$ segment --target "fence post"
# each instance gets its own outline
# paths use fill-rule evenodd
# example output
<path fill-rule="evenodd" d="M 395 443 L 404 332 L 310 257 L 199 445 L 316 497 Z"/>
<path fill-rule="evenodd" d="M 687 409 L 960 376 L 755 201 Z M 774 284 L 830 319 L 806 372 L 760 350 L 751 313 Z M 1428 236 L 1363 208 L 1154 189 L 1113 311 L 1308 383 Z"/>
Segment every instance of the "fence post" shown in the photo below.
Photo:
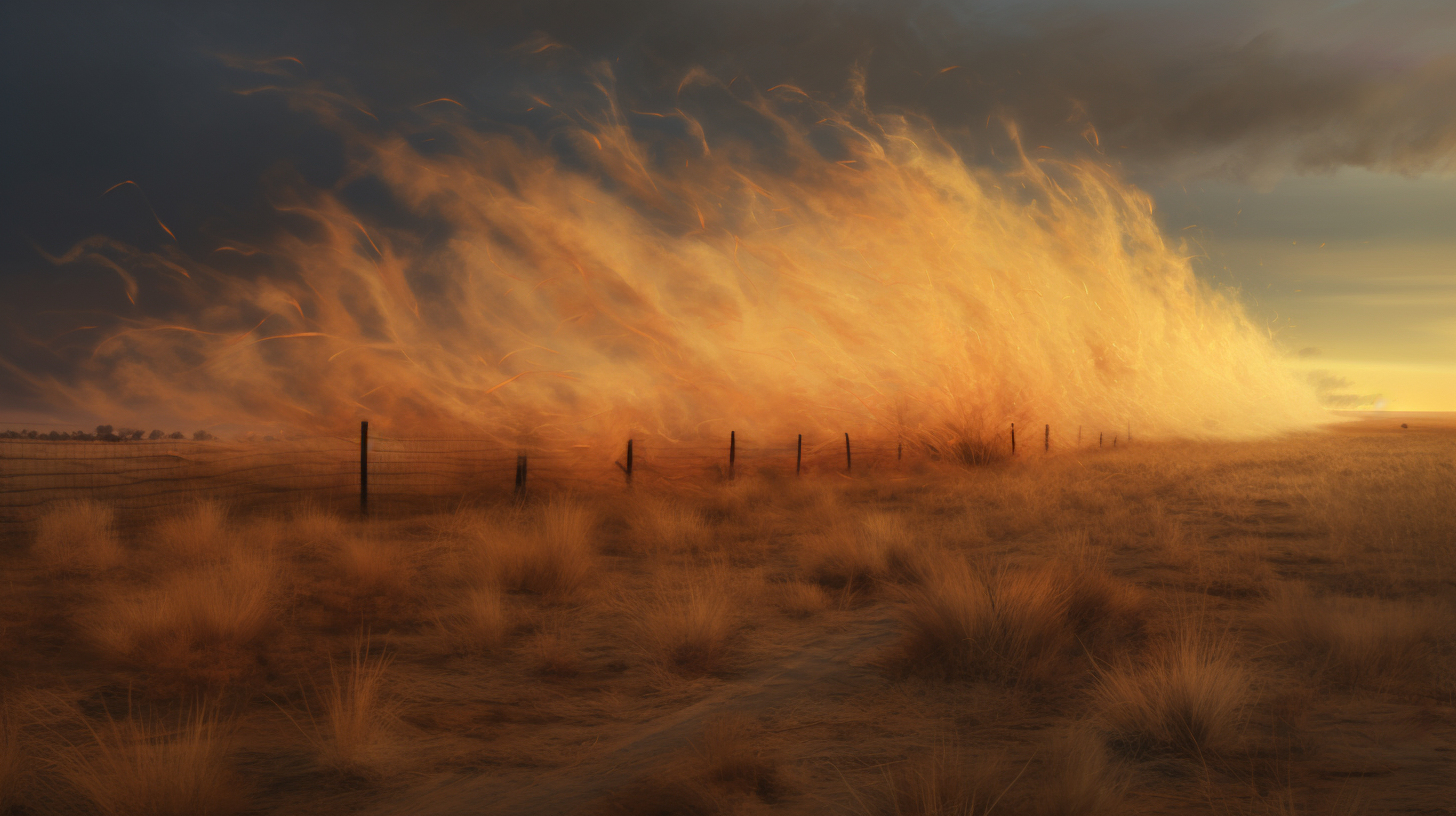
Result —
<path fill-rule="evenodd" d="M 624 467 L 620 461 L 614 462 L 618 467 L 624 471 L 626 484 L 630 488 L 632 484 L 633 458 L 633 439 L 627 440 L 626 457 L 626 464 Z"/>
<path fill-rule="evenodd" d="M 1049 424 L 1045 425 L 1044 438 L 1044 452 L 1049 452 Z"/>
<path fill-rule="evenodd" d="M 1099 432 L 1099 449 L 1103 447 L 1103 432 Z"/>
<path fill-rule="evenodd" d="M 517 460 L 515 482 L 515 494 L 518 499 L 523 496 L 526 488 L 527 478 L 527 455 L 523 453 L 518 455 Z"/>
<path fill-rule="evenodd" d="M 848 435 L 847 431 L 844 435 L 845 436 L 846 454 L 846 473 L 850 472 L 852 469 L 851 446 L 849 433 Z"/>
<path fill-rule="evenodd" d="M 736 442 L 736 431 L 730 431 L 730 438 L 729 462 L 728 471 L 728 479 L 733 480 L 735 476 Z"/>
<path fill-rule="evenodd" d="M 1118 439 L 1117 435 L 1114 436 L 1113 447 L 1115 448 L 1117 447 Z"/>
<path fill-rule="evenodd" d="M 903 442 L 897 439 L 897 461 L 903 461 Z"/>
<path fill-rule="evenodd" d="M 802 434 L 798 435 L 796 458 L 796 476 L 801 475 L 802 459 Z"/>
<path fill-rule="evenodd" d="M 1016 444 L 1015 425 L 1012 421 L 1010 431 L 1011 453 L 1014 456 L 1016 452 Z"/>
<path fill-rule="evenodd" d="M 367 516 L 368 512 L 368 433 L 369 425 L 368 421 L 361 421 L 360 442 L 360 476 L 359 489 L 360 511 L 361 516 Z"/>

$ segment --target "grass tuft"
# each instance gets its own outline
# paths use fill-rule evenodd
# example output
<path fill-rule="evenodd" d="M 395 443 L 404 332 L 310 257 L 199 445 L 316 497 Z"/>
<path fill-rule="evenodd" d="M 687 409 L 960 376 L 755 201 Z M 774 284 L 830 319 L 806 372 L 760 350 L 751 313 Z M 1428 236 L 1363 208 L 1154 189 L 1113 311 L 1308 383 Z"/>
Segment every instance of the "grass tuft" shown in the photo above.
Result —
<path fill-rule="evenodd" d="M 133 595 L 114 598 L 103 606 L 91 625 L 92 635 L 104 652 L 149 672 L 153 681 L 163 686 L 178 684 L 189 686 L 220 686 L 244 676 L 257 666 L 257 645 L 274 623 L 274 564 L 268 560 L 236 558 L 230 561 L 198 568 L 172 576 L 159 586 Z"/>
<path fill-rule="evenodd" d="M 821 586 L 797 581 L 790 581 L 781 585 L 779 592 L 779 607 L 786 615 L 796 618 L 806 618 L 830 608 L 832 601 L 831 597 Z"/>
<path fill-rule="evenodd" d="M 553 500 L 542 507 L 526 531 L 492 526 L 489 537 L 478 539 L 476 556 L 489 582 L 510 590 L 525 591 L 560 601 L 571 600 L 590 584 L 597 561 L 592 541 L 596 519 L 594 513 L 585 506 L 563 500 Z"/>
<path fill-rule="evenodd" d="M 206 560 L 223 558 L 231 552 L 235 543 L 228 529 L 226 508 L 218 502 L 202 501 L 191 505 L 178 514 L 162 520 L 152 530 L 149 538 L 152 545 L 167 555 L 186 563 L 196 563 Z"/>
<path fill-rule="evenodd" d="M 78 572 L 98 572 L 117 566 L 122 562 L 124 554 L 117 534 L 114 511 L 111 507 L 95 501 L 82 500 L 57 502 L 37 520 L 34 553 L 54 569 Z"/>
<path fill-rule="evenodd" d="M 994 812 L 1009 787 L 1004 769 L 999 763 L 970 761 L 959 749 L 941 748 L 927 754 L 912 758 L 893 767 L 888 774 L 891 798 L 889 812 L 897 816 L 988 816 Z"/>
<path fill-rule="evenodd" d="M 1234 744 L 1240 732 L 1248 702 L 1249 673 L 1235 661 L 1225 644 L 1211 642 L 1196 633 L 1184 632 L 1141 665 L 1124 665 L 1101 672 L 1095 694 L 1106 727 L 1123 740 L 1142 747 L 1172 748 L 1194 756 L 1225 750 Z"/>
<path fill-rule="evenodd" d="M 441 621 L 441 626 L 447 638 L 460 653 L 470 654 L 495 651 L 505 645 L 512 627 L 512 620 L 499 589 L 487 586 L 474 588 L 467 591 L 452 614 Z"/>
<path fill-rule="evenodd" d="M 330 659 L 330 685 L 323 690 L 323 713 L 325 728 L 314 726 L 320 764 L 339 773 L 365 778 L 381 778 L 396 759 L 392 737 L 397 723 L 398 704 L 385 695 L 385 682 L 391 661 L 387 655 L 370 655 L 367 641 L 355 645 L 346 664 L 341 667 Z"/>
<path fill-rule="evenodd" d="M 930 571 L 924 548 L 901 518 L 887 513 L 869 513 L 854 524 L 840 524 L 828 533 L 805 537 L 799 555 L 800 572 L 804 577 L 825 587 L 851 594 L 861 593 L 879 582 L 894 580 L 914 583 L 925 579 Z"/>
<path fill-rule="evenodd" d="M 309 550 L 317 550 L 336 546 L 347 537 L 347 529 L 342 519 L 337 515 L 323 508 L 308 503 L 296 511 L 288 521 L 286 537 Z"/>
<path fill-rule="evenodd" d="M 1301 583 L 1277 586 L 1258 617 L 1258 624 L 1287 652 L 1317 666 L 1338 682 L 1353 684 L 1382 682 L 1410 677 L 1422 664 L 1422 660 L 1443 628 L 1443 617 L 1434 606 L 1372 598 L 1318 596 Z"/>
<path fill-rule="evenodd" d="M 650 553 L 671 553 L 699 551 L 710 539 L 711 529 L 702 513 L 679 499 L 654 497 L 639 499 L 631 516 L 631 527 L 632 539 L 637 546 L 632 548 Z"/>
<path fill-rule="evenodd" d="M 1038 812 L 1044 816 L 1103 816 L 1122 812 L 1126 796 L 1126 778 L 1110 762 L 1106 747 L 1100 736 L 1088 727 L 1074 727 L 1053 740 L 1050 749 L 1050 776 L 1041 789 Z"/>
<path fill-rule="evenodd" d="M 679 587 L 660 582 L 638 617 L 640 642 L 653 660 L 664 666 L 688 673 L 705 674 L 720 669 L 736 624 L 732 601 L 725 587 L 726 577 L 711 573 L 706 577 Z"/>
<path fill-rule="evenodd" d="M 1068 593 L 1054 570 L 978 573 L 961 560 L 948 558 L 933 579 L 911 593 L 904 613 L 906 633 L 901 643 L 901 658 L 906 670 L 954 679 L 980 679 L 1014 683 L 1042 683 L 1055 673 L 1073 639 L 1068 623 Z"/>
<path fill-rule="evenodd" d="M 414 597 L 415 569 L 408 558 L 402 542 L 372 537 L 346 536 L 335 543 L 331 555 L 344 584 L 339 588 L 340 605 L 352 610 L 368 607 L 378 610 L 406 606 Z"/>
<path fill-rule="evenodd" d="M 763 801 L 772 803 L 783 796 L 784 784 L 777 761 L 763 753 L 758 746 L 760 739 L 760 729 L 750 720 L 740 715 L 728 715 L 712 720 L 706 725 L 698 746 L 704 776 L 711 783 L 733 790 L 753 794 Z"/>
<path fill-rule="evenodd" d="M 228 743 L 216 714 L 208 710 L 196 710 L 174 730 L 129 720 L 110 721 L 101 732 L 93 732 L 94 744 L 67 750 L 58 761 L 62 775 L 104 816 L 224 816 L 241 810 L 245 804 L 244 793 L 226 759 Z"/>

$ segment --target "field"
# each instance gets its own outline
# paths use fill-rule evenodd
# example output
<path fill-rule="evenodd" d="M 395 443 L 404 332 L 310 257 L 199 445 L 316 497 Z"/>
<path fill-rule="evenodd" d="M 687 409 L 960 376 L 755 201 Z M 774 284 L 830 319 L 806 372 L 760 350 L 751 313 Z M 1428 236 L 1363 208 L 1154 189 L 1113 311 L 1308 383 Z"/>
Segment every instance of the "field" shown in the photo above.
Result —
<path fill-rule="evenodd" d="M 1250 443 L 1143 443 L 963 468 L 928 464 L 897 473 L 780 475 L 745 472 L 732 482 L 535 492 L 525 502 L 463 495 L 450 511 L 397 512 L 362 521 L 319 507 L 212 501 L 126 514 L 100 502 L 51 503 L 7 530 L 0 552 L 0 813 L 197 814 L 1037 814 L 1456 814 L 1456 422 L 1430 418 L 1354 422 L 1312 433 Z"/>

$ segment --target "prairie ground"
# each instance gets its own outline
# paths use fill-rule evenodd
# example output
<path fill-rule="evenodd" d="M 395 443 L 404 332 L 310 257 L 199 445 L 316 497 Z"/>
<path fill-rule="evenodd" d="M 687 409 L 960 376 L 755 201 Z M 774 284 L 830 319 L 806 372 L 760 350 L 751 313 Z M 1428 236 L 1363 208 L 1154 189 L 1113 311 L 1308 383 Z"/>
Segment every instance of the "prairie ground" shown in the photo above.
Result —
<path fill-rule="evenodd" d="M 461 499 L 457 511 L 358 521 L 316 510 L 275 514 L 213 501 L 122 524 L 107 506 L 78 500 L 8 534 L 0 553 L 0 813 L 197 814 L 1154 814 L 1441 814 L 1456 810 L 1456 424 L 1428 418 L 1408 423 L 1368 420 L 1313 433 L 1250 443 L 1148 443 L 961 468 L 929 467 L 857 477 L 779 478 L 747 474 L 730 483 L 543 497 L 501 506 Z"/>

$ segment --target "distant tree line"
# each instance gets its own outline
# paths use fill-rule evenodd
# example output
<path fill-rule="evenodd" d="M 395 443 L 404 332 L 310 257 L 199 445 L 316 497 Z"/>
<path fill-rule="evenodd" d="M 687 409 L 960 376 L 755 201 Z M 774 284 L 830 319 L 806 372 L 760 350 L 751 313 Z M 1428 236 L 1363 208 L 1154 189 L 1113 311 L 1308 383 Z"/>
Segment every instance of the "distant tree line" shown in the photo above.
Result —
<path fill-rule="evenodd" d="M 175 431 L 169 434 L 159 429 L 148 431 L 123 427 L 115 428 L 110 425 L 98 425 L 93 433 L 81 430 L 72 432 L 58 431 L 47 432 L 24 429 L 19 431 L 9 430 L 0 433 L 0 439 L 23 439 L 57 441 L 93 441 L 116 442 L 142 440 L 160 440 L 164 439 L 181 440 L 189 438 L 183 432 Z M 204 430 L 197 430 L 190 437 L 195 441 L 212 441 L 218 438 Z"/>

